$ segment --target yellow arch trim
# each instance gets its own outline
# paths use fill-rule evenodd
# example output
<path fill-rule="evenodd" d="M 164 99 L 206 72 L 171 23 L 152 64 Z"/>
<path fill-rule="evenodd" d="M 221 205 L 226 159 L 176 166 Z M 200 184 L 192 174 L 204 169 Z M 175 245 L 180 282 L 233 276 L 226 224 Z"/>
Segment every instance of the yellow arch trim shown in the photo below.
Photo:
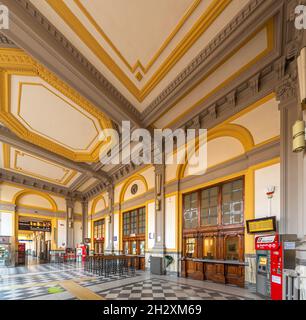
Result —
<path fill-rule="evenodd" d="M 92 204 L 91 211 L 91 215 L 95 214 L 95 210 L 97 205 L 100 200 L 103 200 L 104 206 L 106 209 L 107 207 L 106 202 L 104 197 L 104 193 L 94 199 Z"/>
<path fill-rule="evenodd" d="M 125 183 L 121 190 L 120 196 L 119 198 L 119 202 L 120 204 L 124 202 L 124 197 L 127 190 L 130 185 L 135 181 L 139 180 L 143 182 L 145 186 L 147 192 L 148 190 L 148 185 L 146 180 L 142 175 L 138 174 L 129 178 Z"/>
<path fill-rule="evenodd" d="M 244 149 L 245 153 L 253 149 L 255 145 L 253 137 L 249 130 L 244 127 L 240 125 L 234 124 L 223 124 L 212 129 L 208 131 L 207 138 L 208 142 L 221 137 L 230 137 L 234 138 L 239 141 L 242 145 Z M 188 162 L 179 165 L 177 169 L 177 179 L 183 178 Z M 198 144 L 195 149 L 198 150 Z"/>
<path fill-rule="evenodd" d="M 58 210 L 57 204 L 56 203 L 54 199 L 49 195 L 38 191 L 32 190 L 22 190 L 20 191 L 14 195 L 13 202 L 16 206 L 17 205 L 20 199 L 24 196 L 33 194 L 36 195 L 40 196 L 46 199 L 50 204 L 53 212 L 57 212 Z"/>
<path fill-rule="evenodd" d="M 244 148 L 245 152 L 249 151 L 250 150 L 254 147 L 254 140 L 252 135 L 249 130 L 244 127 L 240 125 L 234 124 L 225 124 L 223 125 L 215 128 L 209 131 L 208 132 L 208 141 L 221 137 L 231 137 L 235 138 L 240 141 Z"/>

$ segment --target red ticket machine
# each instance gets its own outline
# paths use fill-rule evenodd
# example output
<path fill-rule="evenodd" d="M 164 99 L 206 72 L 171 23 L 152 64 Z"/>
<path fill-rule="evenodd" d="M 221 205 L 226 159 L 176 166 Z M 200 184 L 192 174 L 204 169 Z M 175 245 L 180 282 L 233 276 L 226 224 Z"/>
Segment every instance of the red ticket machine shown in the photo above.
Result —
<path fill-rule="evenodd" d="M 77 251 L 77 255 L 78 261 L 84 261 L 86 260 L 87 252 L 87 245 L 84 245 L 82 244 L 78 246 Z"/>
<path fill-rule="evenodd" d="M 271 235 L 260 235 L 255 237 L 255 243 L 257 266 L 256 283 L 257 293 L 273 300 L 282 300 L 283 288 L 283 269 L 295 269 L 295 247 L 296 235 L 280 235 L 276 233 Z"/>
<path fill-rule="evenodd" d="M 25 243 L 18 243 L 17 260 L 17 265 L 25 265 L 26 259 L 26 250 L 25 250 L 26 248 Z"/>
<path fill-rule="evenodd" d="M 282 300 L 282 272 L 283 268 L 282 245 L 279 239 L 279 234 L 274 235 L 256 236 L 255 239 L 255 247 L 257 255 L 257 277 L 256 281 L 257 287 L 257 292 L 262 295 L 270 298 L 273 300 Z"/>

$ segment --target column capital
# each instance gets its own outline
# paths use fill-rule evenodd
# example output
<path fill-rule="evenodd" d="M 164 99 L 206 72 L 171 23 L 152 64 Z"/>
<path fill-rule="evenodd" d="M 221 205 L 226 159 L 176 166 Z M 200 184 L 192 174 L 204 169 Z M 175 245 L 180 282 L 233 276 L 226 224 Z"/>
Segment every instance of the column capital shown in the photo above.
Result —
<path fill-rule="evenodd" d="M 65 198 L 66 202 L 66 206 L 70 208 L 74 208 L 75 200 L 75 199 L 71 197 L 67 197 Z"/>
<path fill-rule="evenodd" d="M 298 84 L 297 83 L 297 74 L 296 69 L 294 73 L 290 75 L 286 75 L 279 83 L 275 90 L 276 94 L 276 98 L 280 103 L 281 104 L 286 105 L 287 103 L 288 102 L 297 101 Z"/>

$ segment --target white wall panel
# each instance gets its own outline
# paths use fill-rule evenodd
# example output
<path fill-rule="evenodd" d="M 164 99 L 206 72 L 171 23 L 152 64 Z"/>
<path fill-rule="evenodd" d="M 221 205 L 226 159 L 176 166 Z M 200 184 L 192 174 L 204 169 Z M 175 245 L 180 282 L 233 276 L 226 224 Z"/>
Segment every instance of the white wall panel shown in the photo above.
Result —
<path fill-rule="evenodd" d="M 271 208 L 272 216 L 276 216 L 279 221 L 280 215 L 280 164 L 276 164 L 271 166 L 260 169 L 255 171 L 255 217 L 260 218 L 268 216 L 269 212 L 269 201 L 271 201 Z M 275 192 L 272 200 L 268 200 L 266 193 L 268 186 L 275 186 Z"/>
<path fill-rule="evenodd" d="M 176 212 L 177 208 L 176 203 L 176 196 L 172 196 L 167 198 L 166 197 L 165 206 L 165 231 L 166 229 L 165 236 L 165 244 L 167 249 L 175 249 L 176 245 L 176 232 L 177 228 L 176 223 Z"/>

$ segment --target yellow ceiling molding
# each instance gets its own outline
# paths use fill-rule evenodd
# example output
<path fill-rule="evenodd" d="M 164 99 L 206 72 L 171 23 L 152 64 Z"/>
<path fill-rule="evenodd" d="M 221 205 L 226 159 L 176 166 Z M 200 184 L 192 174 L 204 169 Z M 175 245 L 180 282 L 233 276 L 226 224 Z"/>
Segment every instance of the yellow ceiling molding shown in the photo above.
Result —
<path fill-rule="evenodd" d="M 92 24 L 95 28 L 114 51 L 131 72 L 135 73 L 136 70 L 140 69 L 146 74 L 165 49 L 176 35 L 181 29 L 184 24 L 188 19 L 194 12 L 201 2 L 203 0 L 194 0 L 193 2 L 184 15 L 178 23 L 175 28 L 171 33 L 166 39 L 162 45 L 154 55 L 152 59 L 148 63 L 145 67 L 138 58 L 134 65 L 129 64 L 127 60 L 125 59 L 123 55 L 117 48 L 111 40 L 106 34 L 81 2 L 81 0 L 74 0 L 75 3 Z"/>
<path fill-rule="evenodd" d="M 56 164 L 39 157 L 37 157 L 31 154 L 20 151 L 21 150 L 13 149 L 14 155 L 12 163 L 11 161 L 11 148 L 8 144 L 3 144 L 3 156 L 4 168 L 9 170 L 43 180 L 53 183 L 59 184 L 66 187 L 77 174 L 77 171 L 72 170 Z M 45 176 L 37 174 L 37 173 L 28 171 L 18 165 L 18 158 L 24 157 L 26 156 L 32 158 L 36 160 L 41 161 L 51 166 L 55 166 L 63 171 L 63 175 L 61 179 L 55 179 Z"/>
<path fill-rule="evenodd" d="M 107 142 L 98 141 L 90 150 L 81 151 L 73 151 L 49 139 L 27 129 L 11 112 L 10 100 L 11 96 L 11 76 L 36 76 L 43 80 L 92 116 L 98 121 L 102 129 L 108 129 L 113 127 L 111 121 L 99 110 L 90 103 L 78 93 L 58 78 L 44 67 L 31 58 L 21 50 L 17 49 L 0 48 L 0 121 L 4 124 L 21 138 L 39 146 L 77 162 L 94 162 L 98 161 L 101 147 Z"/>
<path fill-rule="evenodd" d="M 70 103 L 66 100 L 61 97 L 61 96 L 54 92 L 44 85 L 40 83 L 30 82 L 20 82 L 19 84 L 18 99 L 18 109 L 17 113 L 20 119 L 22 119 L 27 125 L 30 128 L 35 132 L 36 131 L 24 118 L 21 114 L 21 100 L 23 89 L 26 86 L 35 86 L 44 88 L 46 90 L 57 97 L 57 98 L 61 100 L 75 110 L 91 121 L 96 131 L 96 134 L 92 141 L 84 148 L 88 150 L 94 141 L 98 138 L 99 134 L 99 131 L 94 121 L 88 116 L 83 112 L 75 107 L 74 105 Z M 50 141 L 55 141 L 65 146 L 62 142 L 56 140 L 44 134 Z M 70 147 L 66 145 L 69 150 Z"/>
<path fill-rule="evenodd" d="M 263 30 L 266 30 L 267 36 L 267 48 L 264 50 L 248 63 L 236 72 L 226 79 L 210 92 L 195 103 L 191 106 L 186 106 L 186 110 L 184 112 L 168 123 L 163 127 L 170 127 L 181 119 L 189 113 L 194 109 L 200 105 L 207 99 L 214 94 L 223 88 L 240 75 L 251 67 L 256 63 L 269 54 L 274 48 L 274 20 L 272 17 L 265 25 L 257 30 L 252 34 L 244 41 L 237 48 L 231 52 L 219 63 L 213 68 L 202 78 L 190 88 L 180 97 L 166 110 L 162 113 L 156 121 L 155 119 L 155 123 L 178 104 L 178 103 L 193 91 L 198 85 L 204 81 L 216 71 L 220 67 L 225 63 L 231 58 L 250 41 Z"/>
<path fill-rule="evenodd" d="M 122 188 L 120 193 L 119 202 L 120 204 L 124 202 L 124 197 L 126 192 L 128 188 L 133 182 L 138 181 L 142 181 L 144 185 L 146 190 L 144 191 L 147 192 L 148 190 L 148 185 L 146 180 L 142 175 L 138 174 L 134 175 L 128 179 L 126 181 Z"/>
<path fill-rule="evenodd" d="M 27 195 L 37 195 L 47 200 L 50 204 L 53 212 L 57 212 L 58 208 L 56 203 L 52 197 L 48 194 L 39 191 L 33 190 L 29 190 L 25 189 L 20 191 L 15 194 L 12 202 L 17 206 L 22 198 L 23 197 Z"/>
<path fill-rule="evenodd" d="M 78 36 L 87 46 L 100 60 L 117 78 L 139 102 L 142 102 L 147 96 L 191 47 L 225 9 L 229 5 L 232 0 L 213 0 L 209 6 L 170 54 L 163 62 L 157 70 L 141 89 L 138 89 L 134 83 L 116 63 L 90 32 L 86 28 L 62 0 L 46 0 L 53 9 Z M 103 31 L 89 14 L 81 3 L 76 0 L 76 2 L 83 13 L 91 22 L 97 28 L 100 33 L 132 73 L 139 69 L 145 73 L 150 69 L 166 48 L 199 4 L 196 0 L 185 14 L 182 19 L 157 52 L 150 61 L 147 66 L 143 66 L 139 60 L 132 67 L 126 60 L 116 47 L 112 44 L 110 40 Z"/>

